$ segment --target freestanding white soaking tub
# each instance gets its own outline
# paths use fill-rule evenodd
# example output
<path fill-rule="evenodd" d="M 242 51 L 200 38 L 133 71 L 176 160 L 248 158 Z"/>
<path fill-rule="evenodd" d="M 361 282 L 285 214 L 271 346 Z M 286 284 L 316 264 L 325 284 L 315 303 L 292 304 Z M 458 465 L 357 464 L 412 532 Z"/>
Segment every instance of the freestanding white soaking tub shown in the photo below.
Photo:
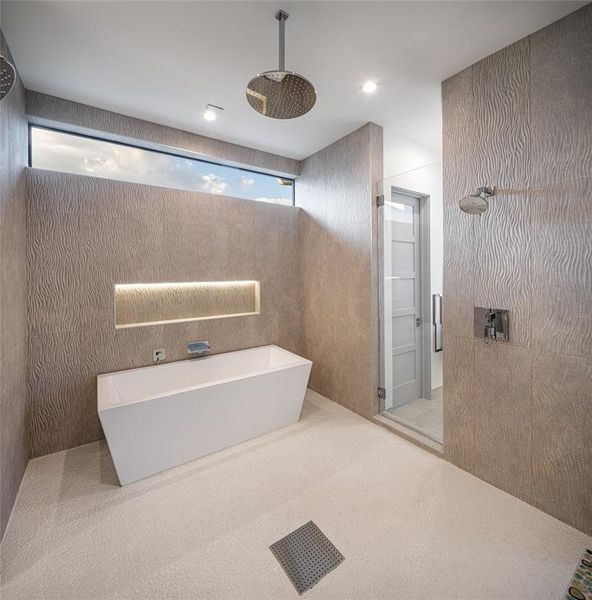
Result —
<path fill-rule="evenodd" d="M 298 421 L 311 368 L 311 362 L 276 346 L 267 346 L 240 351 L 107 374 L 98 376 L 98 412 L 121 486 Z"/>

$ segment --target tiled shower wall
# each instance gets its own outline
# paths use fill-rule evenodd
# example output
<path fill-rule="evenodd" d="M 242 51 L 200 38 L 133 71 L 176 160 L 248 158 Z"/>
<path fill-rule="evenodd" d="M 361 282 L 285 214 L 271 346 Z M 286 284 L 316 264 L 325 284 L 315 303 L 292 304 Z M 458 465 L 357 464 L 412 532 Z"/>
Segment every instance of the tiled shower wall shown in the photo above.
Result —
<path fill-rule="evenodd" d="M 24 89 L 19 78 L 10 92 L 0 104 L 0 130 L 2 137 L 0 145 L 0 369 L 0 453 L 1 457 L 0 488 L 0 539 L 3 534 L 28 460 L 28 446 L 26 418 L 28 397 L 27 388 L 27 320 L 26 208 L 25 168 L 27 164 L 27 126 L 25 116 Z M 10 57 L 10 52 L 1 31 L 0 55 Z"/>
<path fill-rule="evenodd" d="M 444 355 L 445 452 L 449 460 L 475 475 L 584 531 L 592 534 L 592 323 L 590 319 L 592 293 L 592 4 L 487 58 L 443 82 L 444 242 L 444 277 L 446 349 Z M 511 343 L 487 343 L 473 338 L 473 306 L 505 308 L 511 310 Z M 494 185 L 499 189 L 487 212 L 480 217 L 461 213 L 457 200 L 481 185 Z"/>
<path fill-rule="evenodd" d="M 165 348 L 168 361 L 185 358 L 185 343 L 197 339 L 210 339 L 214 353 L 273 343 L 311 358 L 317 364 L 312 380 L 322 392 L 367 416 L 372 415 L 376 383 L 372 374 L 372 352 L 376 346 L 372 307 L 376 299 L 372 282 L 373 184 L 382 177 L 382 129 L 371 123 L 300 163 L 231 145 L 218 150 L 219 157 L 266 162 L 269 169 L 297 173 L 302 165 L 304 175 L 297 181 L 299 208 L 282 206 L 33 169 L 28 170 L 29 211 L 28 220 L 30 378 L 31 400 L 30 422 L 31 456 L 38 456 L 99 439 L 102 433 L 96 411 L 96 374 L 151 364 L 153 348 Z M 260 315 L 115 330 L 113 284 L 121 283 L 252 280 L 260 280 Z M 28 108 L 37 119 L 63 119 L 72 126 L 90 122 L 120 136 L 141 136 L 193 150 L 205 150 L 201 139 L 97 109 L 30 93 Z"/>
<path fill-rule="evenodd" d="M 116 141 L 133 144 L 139 142 L 144 147 L 151 147 L 158 150 L 168 148 L 173 152 L 181 154 L 188 153 L 193 157 L 200 155 L 207 159 L 240 166 L 247 165 L 252 168 L 284 175 L 291 177 L 299 174 L 299 164 L 297 160 L 181 130 L 57 97 L 33 91 L 26 90 L 26 109 L 28 118 L 37 124 L 80 133 L 94 135 L 99 131 L 101 136 Z"/>
<path fill-rule="evenodd" d="M 32 456 L 39 456 L 102 438 L 96 403 L 96 374 L 152 364 L 152 350 L 164 347 L 168 360 L 186 359 L 186 342 L 209 339 L 214 353 L 274 343 L 295 352 L 301 352 L 300 300 L 299 295 L 298 208 L 34 169 L 28 169 L 29 208 L 29 316 L 31 408 L 30 421 Z M 170 324 L 115 330 L 113 284 L 122 283 L 258 280 L 261 284 L 261 314 L 235 318 Z"/>
<path fill-rule="evenodd" d="M 382 127 L 369 123 L 301 162 L 301 175 L 297 182 L 296 203 L 302 210 L 300 224 L 301 282 L 304 355 L 313 361 L 310 386 L 327 397 L 366 417 L 372 416 L 377 410 L 377 380 L 375 370 L 377 348 L 377 276 L 372 258 L 376 255 L 372 247 L 377 211 L 375 201 L 376 185 L 382 178 Z"/>

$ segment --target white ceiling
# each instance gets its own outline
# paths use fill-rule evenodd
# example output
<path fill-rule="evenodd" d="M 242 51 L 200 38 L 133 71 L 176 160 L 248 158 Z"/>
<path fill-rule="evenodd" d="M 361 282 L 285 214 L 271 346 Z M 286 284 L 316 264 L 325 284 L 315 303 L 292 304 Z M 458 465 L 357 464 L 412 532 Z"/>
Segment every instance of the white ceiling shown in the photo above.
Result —
<path fill-rule="evenodd" d="M 125 1 L 99 2 L 5 1 L 1 5 L 1 25 L 27 88 L 298 159 L 302 159 L 370 120 L 389 128 L 389 133 L 431 148 L 438 148 L 440 138 L 440 82 L 483 57 L 535 31 L 587 3 L 582 1 L 364 2 L 279 1 L 275 2 Z M 277 121 L 260 116 L 249 107 L 244 96 L 245 85 L 258 72 L 277 67 L 277 23 L 273 16 L 280 6 L 291 14 L 287 24 L 286 67 L 304 75 L 317 87 L 318 103 L 308 115 L 291 121 Z M 223 117 L 214 123 L 204 122 L 201 112 L 208 102 L 225 108 Z M 374 95 L 364 95 L 359 88 L 366 79 L 376 79 L 380 87 Z"/>

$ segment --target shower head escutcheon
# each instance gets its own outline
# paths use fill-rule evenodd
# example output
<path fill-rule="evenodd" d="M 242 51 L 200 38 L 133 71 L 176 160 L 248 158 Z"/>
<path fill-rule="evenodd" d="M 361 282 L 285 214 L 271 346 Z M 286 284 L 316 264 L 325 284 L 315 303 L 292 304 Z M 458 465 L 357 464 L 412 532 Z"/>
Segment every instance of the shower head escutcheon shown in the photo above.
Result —
<path fill-rule="evenodd" d="M 462 211 L 469 214 L 483 214 L 489 207 L 488 198 L 495 195 L 495 187 L 483 186 L 485 187 L 479 187 L 474 194 L 468 195 L 462 198 L 459 202 L 459 206 Z"/>
<path fill-rule="evenodd" d="M 12 63 L 6 58 L 0 55 L 0 101 L 11 91 L 16 79 L 16 70 Z"/>
<path fill-rule="evenodd" d="M 264 116 L 276 119 L 292 119 L 302 116 L 312 109 L 316 101 L 316 91 L 313 85 L 304 77 L 294 72 L 285 70 L 285 23 L 289 16 L 285 10 L 279 10 L 275 16 L 279 23 L 279 69 L 258 74 L 250 81 L 246 90 L 246 98 L 252 108 Z"/>

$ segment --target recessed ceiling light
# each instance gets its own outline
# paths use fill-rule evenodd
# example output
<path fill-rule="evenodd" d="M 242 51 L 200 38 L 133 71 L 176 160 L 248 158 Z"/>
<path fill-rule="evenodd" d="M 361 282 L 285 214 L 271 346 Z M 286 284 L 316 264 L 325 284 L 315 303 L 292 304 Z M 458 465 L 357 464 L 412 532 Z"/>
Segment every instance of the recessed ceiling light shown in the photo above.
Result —
<path fill-rule="evenodd" d="M 208 104 L 205 109 L 203 114 L 203 118 L 208 121 L 214 121 L 217 119 L 218 113 L 224 110 L 224 109 L 218 106 L 214 105 Z"/>
<path fill-rule="evenodd" d="M 377 84 L 373 81 L 366 81 L 362 87 L 362 91 L 366 93 L 371 93 L 375 92 L 377 88 Z"/>

